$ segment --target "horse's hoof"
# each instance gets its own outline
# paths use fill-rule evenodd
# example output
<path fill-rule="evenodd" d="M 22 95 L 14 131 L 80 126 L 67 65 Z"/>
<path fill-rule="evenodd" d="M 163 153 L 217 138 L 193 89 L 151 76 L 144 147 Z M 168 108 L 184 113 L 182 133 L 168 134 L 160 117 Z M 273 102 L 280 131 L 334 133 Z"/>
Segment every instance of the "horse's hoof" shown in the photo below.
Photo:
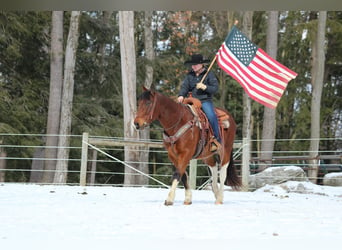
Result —
<path fill-rule="evenodd" d="M 172 206 L 173 204 L 174 203 L 166 200 L 165 199 L 164 205 L 167 206 Z"/>
<path fill-rule="evenodd" d="M 184 201 L 184 203 L 182 204 L 187 205 L 191 205 L 193 203 L 190 201 Z"/>

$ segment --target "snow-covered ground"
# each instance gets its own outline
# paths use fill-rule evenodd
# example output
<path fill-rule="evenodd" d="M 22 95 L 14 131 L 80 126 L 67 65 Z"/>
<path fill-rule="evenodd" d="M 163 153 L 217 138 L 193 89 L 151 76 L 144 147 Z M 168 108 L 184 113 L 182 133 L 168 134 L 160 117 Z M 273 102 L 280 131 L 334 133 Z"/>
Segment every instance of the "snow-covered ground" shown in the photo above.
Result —
<path fill-rule="evenodd" d="M 224 249 L 238 250 L 243 249 L 302 249 L 341 249 L 342 231 L 342 187 L 323 187 L 304 182 L 289 182 L 284 186 L 266 186 L 254 192 L 225 192 L 225 204 L 216 206 L 211 190 L 193 191 L 193 205 L 183 206 L 184 193 L 182 189 L 177 189 L 175 205 L 167 207 L 163 203 L 168 193 L 168 189 L 101 187 L 56 186 L 25 185 L 21 184 L 0 184 L 0 249 L 83 249 Z"/>

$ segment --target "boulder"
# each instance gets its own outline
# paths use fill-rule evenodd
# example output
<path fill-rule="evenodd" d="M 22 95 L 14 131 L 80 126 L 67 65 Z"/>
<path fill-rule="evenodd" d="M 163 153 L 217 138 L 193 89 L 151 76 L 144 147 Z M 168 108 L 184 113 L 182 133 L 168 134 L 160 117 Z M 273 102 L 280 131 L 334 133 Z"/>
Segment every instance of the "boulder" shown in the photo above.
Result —
<path fill-rule="evenodd" d="M 289 181 L 306 181 L 308 180 L 306 174 L 302 168 L 295 166 L 286 166 L 282 167 L 270 167 L 261 172 L 257 174 L 251 175 L 249 177 L 249 188 L 253 190 L 260 188 L 267 184 L 271 185 L 283 183 Z"/>
<path fill-rule="evenodd" d="M 342 172 L 336 172 L 332 173 L 329 173 L 324 176 L 323 180 L 323 184 L 327 186 L 342 186 Z"/>

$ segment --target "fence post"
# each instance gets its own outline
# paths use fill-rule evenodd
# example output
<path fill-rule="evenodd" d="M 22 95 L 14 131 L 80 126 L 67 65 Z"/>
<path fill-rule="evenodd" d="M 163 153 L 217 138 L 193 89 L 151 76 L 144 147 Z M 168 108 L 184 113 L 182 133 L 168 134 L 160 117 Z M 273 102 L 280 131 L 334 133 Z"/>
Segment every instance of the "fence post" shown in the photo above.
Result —
<path fill-rule="evenodd" d="M 189 184 L 191 189 L 195 190 L 196 188 L 197 171 L 197 161 L 196 159 L 192 159 L 191 161 L 190 159 L 190 163 L 189 178 Z"/>
<path fill-rule="evenodd" d="M 249 189 L 249 185 L 248 181 L 250 173 L 250 165 L 249 167 L 250 159 L 250 144 L 248 139 L 247 138 L 243 138 L 243 140 L 242 147 L 243 145 L 242 154 L 242 166 L 241 170 L 242 180 L 242 191 L 248 191 Z"/>
<path fill-rule="evenodd" d="M 88 153 L 88 140 L 89 134 L 85 132 L 84 132 L 82 136 L 82 151 L 81 160 L 80 177 L 80 186 L 86 186 L 87 165 Z"/>

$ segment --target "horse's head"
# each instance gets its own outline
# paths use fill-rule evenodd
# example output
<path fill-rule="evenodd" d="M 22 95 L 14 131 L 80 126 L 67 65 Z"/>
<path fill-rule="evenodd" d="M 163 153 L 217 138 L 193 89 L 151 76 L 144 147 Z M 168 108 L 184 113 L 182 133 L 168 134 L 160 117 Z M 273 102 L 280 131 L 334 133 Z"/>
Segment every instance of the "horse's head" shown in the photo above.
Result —
<path fill-rule="evenodd" d="M 138 99 L 138 102 L 137 113 L 134 120 L 134 125 L 136 129 L 143 129 L 151 123 L 154 119 L 154 114 L 156 103 L 156 93 L 152 90 L 143 89 L 145 90 Z"/>

